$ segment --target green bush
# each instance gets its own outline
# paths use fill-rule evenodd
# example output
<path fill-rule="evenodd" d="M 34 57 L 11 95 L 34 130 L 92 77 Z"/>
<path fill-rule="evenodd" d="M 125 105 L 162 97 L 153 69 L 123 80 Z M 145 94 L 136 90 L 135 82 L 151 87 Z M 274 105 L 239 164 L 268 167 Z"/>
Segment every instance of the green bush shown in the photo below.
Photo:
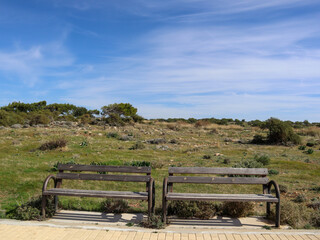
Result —
<path fill-rule="evenodd" d="M 312 214 L 314 210 L 309 208 L 304 204 L 300 204 L 289 201 L 281 201 L 281 206 L 280 223 L 283 225 L 287 224 L 294 228 L 303 228 L 307 225 L 313 224 L 312 221 Z M 275 218 L 275 212 L 273 208 L 271 208 L 271 210 L 270 219 L 274 220 Z"/>
<path fill-rule="evenodd" d="M 0 126 L 10 126 L 14 124 L 23 124 L 25 120 L 25 113 L 21 113 L 9 112 L 2 110 L 0 110 Z"/>
<path fill-rule="evenodd" d="M 309 149 L 303 153 L 309 154 L 313 154 L 314 150 L 310 148 L 311 149 Z"/>
<path fill-rule="evenodd" d="M 297 144 L 301 144 L 301 140 L 299 136 L 295 134 L 291 126 L 288 122 L 285 122 L 275 118 L 271 118 L 266 121 L 266 127 L 269 131 L 268 136 L 268 142 L 271 144 L 286 144 L 290 143 Z"/>
<path fill-rule="evenodd" d="M 108 134 L 107 132 L 107 137 L 110 138 L 117 138 L 115 139 L 119 138 L 119 134 L 115 132 L 109 132 Z"/>
<path fill-rule="evenodd" d="M 179 217 L 186 218 L 193 218 L 193 217 L 201 219 L 209 219 L 216 215 L 216 207 L 214 203 L 213 202 L 193 201 L 172 201 L 168 206 L 168 215 L 175 215 Z"/>
<path fill-rule="evenodd" d="M 151 166 L 151 162 L 145 161 L 134 161 L 127 163 L 127 165 L 139 167 L 147 167 Z"/>
<path fill-rule="evenodd" d="M 33 198 L 27 202 L 21 205 L 15 206 L 17 207 L 12 210 L 8 212 L 7 211 L 7 216 L 14 219 L 21 220 L 41 220 L 41 206 L 42 198 L 40 195 L 39 197 Z M 54 198 L 52 195 L 51 197 L 47 197 L 46 212 L 46 217 L 51 217 L 55 214 Z"/>
<path fill-rule="evenodd" d="M 123 213 L 128 212 L 129 208 L 128 202 L 124 200 L 119 200 L 107 199 L 101 203 L 101 209 L 103 212 L 110 213 L 114 213 L 118 214 L 119 213 Z"/>
<path fill-rule="evenodd" d="M 274 169 L 269 169 L 271 170 L 268 170 L 269 175 L 278 175 L 279 173 L 280 172 Z"/>
<path fill-rule="evenodd" d="M 288 187 L 286 185 L 280 184 L 279 185 L 279 189 L 280 193 L 287 193 L 288 191 Z"/>
<path fill-rule="evenodd" d="M 137 142 L 132 146 L 129 148 L 129 150 L 133 150 L 144 149 L 145 147 L 143 143 L 139 141 Z"/>
<path fill-rule="evenodd" d="M 300 145 L 298 149 L 301 150 L 305 150 L 306 148 L 306 146 L 302 145 L 301 146 Z"/>
<path fill-rule="evenodd" d="M 312 212 L 311 217 L 311 225 L 315 227 L 316 228 L 320 228 L 320 208 L 318 208 L 318 209 Z"/>
<path fill-rule="evenodd" d="M 223 214 L 228 216 L 237 218 L 241 217 L 245 217 L 253 214 L 254 208 L 254 207 L 253 203 L 249 202 L 224 202 L 222 206 L 222 208 Z"/>
<path fill-rule="evenodd" d="M 297 196 L 296 197 L 294 200 L 294 202 L 299 203 L 306 202 L 307 200 L 305 195 L 304 194 L 300 194 Z"/>
<path fill-rule="evenodd" d="M 161 229 L 165 228 L 165 223 L 162 222 L 162 220 L 161 215 L 156 215 L 152 214 L 149 219 L 144 219 L 140 224 L 140 226 L 147 228 L 157 229 Z"/>
<path fill-rule="evenodd" d="M 311 147 L 315 146 L 317 144 L 314 142 L 307 142 L 306 146 Z"/>
<path fill-rule="evenodd" d="M 43 124 L 49 124 L 50 122 L 50 120 L 48 116 L 44 113 L 38 113 L 36 114 L 32 114 L 30 118 L 29 117 L 30 121 L 30 125 L 34 125 Z"/>
<path fill-rule="evenodd" d="M 265 165 L 269 165 L 270 163 L 270 157 L 267 155 L 260 155 L 262 156 L 255 155 L 254 160 L 264 165 L 265 167 Z"/>
<path fill-rule="evenodd" d="M 263 136 L 261 135 L 255 135 L 251 141 L 252 144 L 264 144 L 266 142 Z"/>
<path fill-rule="evenodd" d="M 258 162 L 254 160 L 245 160 L 241 161 L 232 166 L 234 168 L 262 168 L 263 166 L 264 165 L 260 162 Z"/>

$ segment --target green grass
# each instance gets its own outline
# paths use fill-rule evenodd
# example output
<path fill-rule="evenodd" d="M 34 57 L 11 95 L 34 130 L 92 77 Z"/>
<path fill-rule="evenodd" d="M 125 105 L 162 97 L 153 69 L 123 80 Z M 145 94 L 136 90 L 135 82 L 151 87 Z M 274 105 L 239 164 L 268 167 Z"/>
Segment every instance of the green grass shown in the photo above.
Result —
<path fill-rule="evenodd" d="M 226 138 L 251 140 L 256 133 L 266 134 L 257 128 L 211 125 L 204 128 L 196 128 L 192 125 L 175 123 L 178 127 L 178 131 L 169 129 L 167 123 L 155 123 L 153 124 L 138 124 L 134 126 L 120 127 L 116 129 L 92 126 L 88 129 L 42 128 L 33 128 L 13 130 L 0 130 L 0 212 L 8 211 L 18 204 L 26 201 L 33 196 L 40 195 L 44 178 L 50 174 L 56 174 L 51 169 L 56 162 L 65 162 L 72 161 L 83 164 L 89 164 L 93 161 L 98 162 L 104 162 L 110 165 L 122 165 L 134 161 L 149 161 L 158 168 L 152 170 L 152 175 L 156 182 L 156 207 L 160 207 L 161 203 L 162 185 L 163 178 L 168 175 L 167 170 L 169 166 L 224 167 L 230 167 L 241 160 L 253 159 L 256 154 L 269 156 L 271 161 L 267 168 L 277 170 L 280 174 L 269 177 L 281 184 L 287 185 L 290 193 L 304 191 L 301 189 L 310 189 L 320 182 L 320 156 L 319 145 L 313 147 L 313 154 L 307 154 L 295 147 L 244 144 L 240 144 L 236 142 L 223 142 Z M 261 186 L 201 185 L 174 184 L 174 190 L 188 192 L 243 193 L 247 192 L 256 193 L 261 193 Z M 63 187 L 88 189 L 141 191 L 146 188 L 144 184 L 115 182 L 63 181 Z M 85 198 L 59 197 L 63 208 L 98 211 L 103 199 Z M 128 150 L 134 143 L 155 138 L 176 139 L 179 144 L 159 144 L 168 146 L 170 150 L 158 150 L 155 145 L 144 143 L 145 149 Z M 66 148 L 47 151 L 38 150 L 39 146 L 44 142 L 64 137 L 68 142 Z M 134 137 L 131 142 L 106 137 L 109 132 L 116 132 L 120 136 L 132 133 Z M 146 211 L 146 202 L 129 201 L 133 211 Z M 319 196 L 316 191 L 303 192 L 309 200 Z M 265 211 L 264 206 L 257 205 L 257 213 Z M 231 159 L 229 164 L 222 163 L 225 158 Z M 210 155 L 212 159 L 203 159 L 203 155 Z M 282 197 L 290 199 L 292 195 L 288 194 Z M 218 133 L 209 133 L 213 129 L 217 129 Z M 88 144 L 84 146 L 79 145 L 84 141 Z M 216 152 L 224 156 L 215 156 Z M 308 141 L 314 137 L 307 136 Z"/>

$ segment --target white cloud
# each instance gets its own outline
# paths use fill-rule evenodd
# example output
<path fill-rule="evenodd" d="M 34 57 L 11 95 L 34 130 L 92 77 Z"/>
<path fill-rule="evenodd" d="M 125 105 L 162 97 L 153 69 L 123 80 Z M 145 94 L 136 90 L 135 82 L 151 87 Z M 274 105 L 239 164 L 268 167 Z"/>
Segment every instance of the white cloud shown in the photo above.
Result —
<path fill-rule="evenodd" d="M 73 58 L 71 56 L 63 47 L 60 43 L 50 43 L 52 44 L 34 46 L 27 49 L 16 49 L 10 52 L 0 51 L 0 69 L 1 73 L 14 76 L 14 78 L 18 77 L 23 83 L 31 87 L 33 86 L 47 76 L 52 76 L 56 74 L 60 68 L 71 66 L 73 62 Z"/>

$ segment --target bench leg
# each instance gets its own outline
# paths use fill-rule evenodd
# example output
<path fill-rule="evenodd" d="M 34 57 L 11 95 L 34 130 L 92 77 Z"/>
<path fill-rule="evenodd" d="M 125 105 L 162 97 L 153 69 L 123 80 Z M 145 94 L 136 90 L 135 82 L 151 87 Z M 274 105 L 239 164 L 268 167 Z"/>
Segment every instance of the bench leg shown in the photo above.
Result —
<path fill-rule="evenodd" d="M 167 202 L 165 198 L 163 198 L 162 205 L 162 220 L 164 224 L 166 224 L 166 220 L 167 210 Z"/>
<path fill-rule="evenodd" d="M 266 205 L 266 209 L 267 219 L 270 215 L 270 207 L 271 203 L 267 202 Z"/>
<path fill-rule="evenodd" d="M 59 199 L 58 196 L 54 196 L 55 200 L 54 198 L 55 208 L 55 212 L 57 212 L 58 208 L 58 203 Z"/>
<path fill-rule="evenodd" d="M 42 209 L 41 214 L 42 212 L 42 218 L 45 219 L 46 215 L 45 211 L 46 205 L 46 196 L 43 195 L 42 198 Z"/>
<path fill-rule="evenodd" d="M 148 216 L 149 220 L 152 214 L 152 209 L 153 201 L 152 197 L 149 197 L 148 202 Z"/>
<path fill-rule="evenodd" d="M 280 202 L 278 203 L 276 203 L 276 218 L 275 225 L 278 229 L 280 226 Z"/>
<path fill-rule="evenodd" d="M 155 182 L 153 182 L 152 191 L 153 189 L 152 193 L 153 191 L 152 200 L 152 212 L 154 215 L 155 211 Z"/>

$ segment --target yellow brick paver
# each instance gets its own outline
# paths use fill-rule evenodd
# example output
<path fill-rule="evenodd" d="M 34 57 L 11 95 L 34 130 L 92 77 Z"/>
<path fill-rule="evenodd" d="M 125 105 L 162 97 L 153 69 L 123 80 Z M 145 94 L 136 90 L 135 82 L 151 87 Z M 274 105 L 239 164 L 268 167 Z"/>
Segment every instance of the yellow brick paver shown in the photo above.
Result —
<path fill-rule="evenodd" d="M 40 226 L 10 225 L 0 224 L 0 240 L 320 240 L 320 234 L 316 233 L 315 234 L 299 232 L 300 233 L 284 232 L 279 233 L 275 232 L 267 233 L 269 232 L 237 233 L 232 233 L 228 232 L 224 233 L 185 233 L 140 231 L 102 230 L 63 228 L 59 228 L 44 226 Z"/>

